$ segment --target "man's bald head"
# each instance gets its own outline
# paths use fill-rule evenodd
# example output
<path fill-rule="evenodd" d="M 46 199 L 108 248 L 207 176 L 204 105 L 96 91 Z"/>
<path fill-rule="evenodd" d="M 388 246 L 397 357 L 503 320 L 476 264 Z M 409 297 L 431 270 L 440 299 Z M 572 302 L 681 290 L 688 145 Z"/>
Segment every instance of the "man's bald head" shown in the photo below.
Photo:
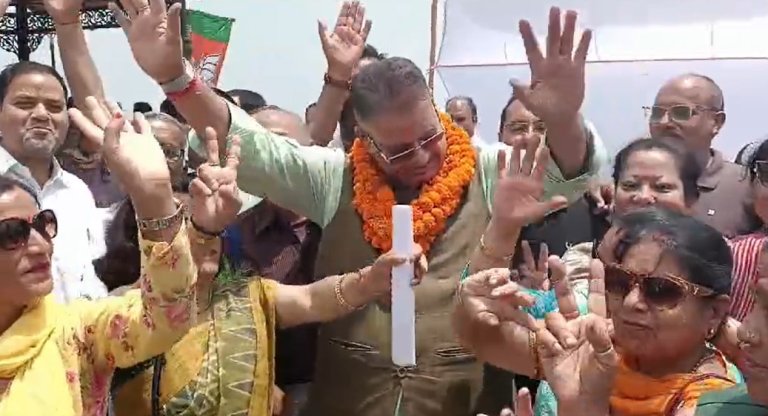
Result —
<path fill-rule="evenodd" d="M 257 110 L 252 116 L 255 120 L 265 128 L 275 134 L 296 140 L 300 145 L 307 146 L 312 146 L 312 141 L 307 126 L 299 115 L 290 111 L 284 109 L 277 106 L 270 105 Z"/>
<path fill-rule="evenodd" d="M 705 75 L 693 73 L 687 73 L 675 77 L 667 81 L 660 89 L 657 94 L 649 122 L 650 133 L 654 137 L 675 137 L 683 140 L 686 146 L 700 156 L 702 163 L 708 161 L 712 141 L 722 128 L 726 119 L 724 110 L 725 106 L 723 92 L 714 80 Z"/>

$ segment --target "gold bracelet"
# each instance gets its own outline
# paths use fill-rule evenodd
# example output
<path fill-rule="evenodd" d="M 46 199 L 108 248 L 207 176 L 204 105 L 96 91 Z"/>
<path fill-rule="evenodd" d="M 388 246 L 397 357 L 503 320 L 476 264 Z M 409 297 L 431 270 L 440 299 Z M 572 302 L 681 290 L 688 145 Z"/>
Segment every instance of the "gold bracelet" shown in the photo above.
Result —
<path fill-rule="evenodd" d="M 485 256 L 495 260 L 507 262 L 511 261 L 515 253 L 509 255 L 503 256 L 498 255 L 485 245 L 484 239 L 484 235 L 485 234 L 481 235 L 479 244 L 480 252 Z"/>
<path fill-rule="evenodd" d="M 534 361 L 534 372 L 533 379 L 539 380 L 543 380 L 543 372 L 541 364 L 540 357 L 537 340 L 537 335 L 535 331 L 529 331 L 528 345 Z"/>
<path fill-rule="evenodd" d="M 345 298 L 342 293 L 342 283 L 348 276 L 353 275 L 358 275 L 358 277 L 361 277 L 361 273 L 359 271 L 354 273 L 341 275 L 336 280 L 334 286 L 334 291 L 337 302 L 345 309 L 351 312 L 353 312 L 361 309 L 366 305 L 362 305 L 357 307 L 352 306 Z"/>

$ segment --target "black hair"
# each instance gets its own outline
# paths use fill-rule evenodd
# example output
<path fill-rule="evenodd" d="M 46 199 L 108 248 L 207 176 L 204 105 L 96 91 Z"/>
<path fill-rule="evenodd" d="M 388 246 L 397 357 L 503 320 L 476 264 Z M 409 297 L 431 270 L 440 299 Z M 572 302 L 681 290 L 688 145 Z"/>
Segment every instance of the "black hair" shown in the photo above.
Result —
<path fill-rule="evenodd" d="M 754 181 L 756 178 L 757 170 L 757 166 L 758 162 L 768 161 L 768 138 L 760 143 L 750 156 L 748 160 L 747 167 L 748 173 L 750 177 L 750 181 Z"/>
<path fill-rule="evenodd" d="M 160 112 L 168 115 L 172 117 L 178 121 L 183 124 L 187 124 L 186 120 L 178 111 L 170 99 L 166 99 L 161 102 L 160 107 Z"/>
<path fill-rule="evenodd" d="M 32 61 L 22 61 L 6 66 L 0 73 L 0 103 L 4 102 L 10 86 L 13 81 L 19 76 L 29 74 L 40 74 L 49 75 L 53 77 L 58 81 L 62 88 L 64 93 L 64 97 L 69 97 L 69 92 L 63 77 L 51 66 Z"/>
<path fill-rule="evenodd" d="M 677 139 L 665 138 L 641 138 L 632 142 L 620 150 L 616 156 L 614 165 L 612 178 L 615 186 L 618 185 L 622 173 L 626 168 L 627 161 L 634 153 L 642 151 L 660 150 L 670 155 L 674 160 L 682 183 L 685 202 L 687 206 L 690 206 L 698 200 L 700 195 L 697 183 L 699 178 L 702 174 L 702 169 L 692 152 L 686 149 Z"/>
<path fill-rule="evenodd" d="M 455 96 L 448 99 L 445 104 L 446 108 L 453 102 L 465 102 L 470 109 L 471 114 L 473 121 L 477 121 L 477 107 L 474 101 L 471 97 L 467 96 Z"/>
<path fill-rule="evenodd" d="M 517 100 L 516 96 L 512 95 L 508 100 L 506 104 L 502 109 L 500 117 L 499 132 L 500 134 L 503 130 L 506 122 L 506 110 Z M 499 141 L 501 141 L 501 138 L 499 138 Z"/>
<path fill-rule="evenodd" d="M 143 113 L 141 114 L 152 112 L 153 110 L 152 106 L 149 103 L 145 102 L 135 102 L 133 106 L 133 112 L 136 113 Z"/>
<path fill-rule="evenodd" d="M 239 100 L 239 105 L 243 110 L 252 115 L 254 112 L 267 105 L 266 101 L 262 95 L 256 92 L 244 89 L 234 89 L 227 92 L 228 95 L 233 98 L 237 98 L 237 101 L 231 100 L 234 104 Z"/>
<path fill-rule="evenodd" d="M 642 241 L 646 241 L 650 238 L 662 244 L 664 253 L 672 256 L 685 273 L 689 281 L 712 290 L 718 295 L 729 294 L 731 290 L 731 275 L 733 260 L 730 248 L 720 232 L 708 225 L 688 215 L 660 207 L 653 207 L 634 211 L 617 218 L 614 224 L 622 231 L 613 253 L 617 261 L 621 262 L 631 248 Z"/>
<path fill-rule="evenodd" d="M 422 72 L 412 60 L 400 57 L 392 57 L 364 66 L 352 81 L 352 88 L 350 98 L 356 117 L 363 121 L 379 114 L 397 109 L 404 110 L 403 106 L 408 104 L 408 101 L 421 99 L 430 100 L 431 96 L 426 80 Z"/>
<path fill-rule="evenodd" d="M 386 54 L 381 53 L 372 45 L 366 44 L 364 48 L 363 53 L 360 59 L 369 59 L 382 60 L 386 58 Z"/>
<path fill-rule="evenodd" d="M 15 189 L 19 189 L 24 191 L 30 195 L 35 201 L 38 206 L 40 205 L 37 193 L 35 190 L 24 182 L 5 174 L 0 176 L 0 196 Z"/>
<path fill-rule="evenodd" d="M 106 253 L 97 259 L 93 263 L 96 274 L 110 291 L 120 287 L 134 284 L 140 276 L 140 251 L 138 243 L 138 229 L 134 209 L 129 199 L 124 199 L 119 205 L 116 212 L 105 231 Z"/>

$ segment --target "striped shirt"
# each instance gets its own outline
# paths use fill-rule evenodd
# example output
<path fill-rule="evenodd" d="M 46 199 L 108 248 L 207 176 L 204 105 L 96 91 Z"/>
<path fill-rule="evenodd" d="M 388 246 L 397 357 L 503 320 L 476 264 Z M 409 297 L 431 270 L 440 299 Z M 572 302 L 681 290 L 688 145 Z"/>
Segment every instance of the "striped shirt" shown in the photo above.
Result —
<path fill-rule="evenodd" d="M 755 303 L 754 293 L 752 287 L 758 278 L 758 267 L 760 260 L 762 249 L 768 237 L 765 233 L 760 232 L 738 237 L 730 241 L 734 266 L 732 276 L 732 281 L 730 315 L 735 319 L 741 322 L 752 309 Z"/>

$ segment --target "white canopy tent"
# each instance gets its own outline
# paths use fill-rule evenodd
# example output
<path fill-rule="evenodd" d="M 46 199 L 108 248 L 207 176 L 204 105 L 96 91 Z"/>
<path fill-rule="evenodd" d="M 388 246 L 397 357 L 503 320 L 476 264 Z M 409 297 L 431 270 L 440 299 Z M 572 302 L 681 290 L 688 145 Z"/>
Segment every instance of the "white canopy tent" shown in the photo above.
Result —
<path fill-rule="evenodd" d="M 582 112 L 597 126 L 612 155 L 626 142 L 647 132 L 647 123 L 642 106 L 651 104 L 658 89 L 665 80 L 677 74 L 695 72 L 710 76 L 721 86 L 725 94 L 727 122 L 714 145 L 731 158 L 745 144 L 768 134 L 768 128 L 765 124 L 768 84 L 768 3 L 764 0 L 702 1 L 698 0 L 562 0 L 556 5 L 579 11 L 579 27 L 591 27 L 594 32 L 587 68 L 587 95 Z M 478 105 L 481 137 L 490 142 L 496 141 L 501 110 L 511 93 L 509 78 L 529 79 L 529 70 L 518 28 L 518 19 L 525 18 L 531 21 L 543 45 L 547 27 L 549 2 L 496 0 L 446 0 L 443 6 L 442 39 L 435 65 L 438 96 L 469 95 Z"/>

